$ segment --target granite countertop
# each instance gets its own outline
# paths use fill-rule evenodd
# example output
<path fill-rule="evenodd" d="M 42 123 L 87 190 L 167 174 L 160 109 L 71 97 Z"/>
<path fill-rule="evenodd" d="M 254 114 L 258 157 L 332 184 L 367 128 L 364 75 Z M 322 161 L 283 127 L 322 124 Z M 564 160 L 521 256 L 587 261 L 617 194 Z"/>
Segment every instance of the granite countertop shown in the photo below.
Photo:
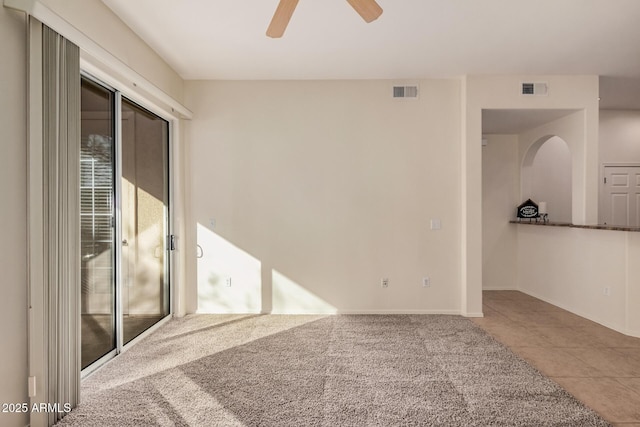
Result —
<path fill-rule="evenodd" d="M 531 221 L 524 219 L 520 221 L 515 220 L 511 220 L 510 223 L 517 224 L 528 225 L 545 226 L 560 227 L 581 228 L 585 229 L 608 230 L 619 231 L 640 232 L 640 227 L 617 226 L 604 224 L 602 225 L 576 225 L 571 223 L 563 222 L 555 222 L 551 221 L 547 222 L 539 221 Z"/>

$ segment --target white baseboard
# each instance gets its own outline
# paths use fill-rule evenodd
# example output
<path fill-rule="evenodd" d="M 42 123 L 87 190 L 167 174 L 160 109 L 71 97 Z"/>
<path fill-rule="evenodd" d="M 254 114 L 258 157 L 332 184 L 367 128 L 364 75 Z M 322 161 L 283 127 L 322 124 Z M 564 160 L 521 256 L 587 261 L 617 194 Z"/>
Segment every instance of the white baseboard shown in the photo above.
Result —
<path fill-rule="evenodd" d="M 436 315 L 434 314 L 445 315 L 460 315 L 460 310 L 434 309 L 425 310 L 405 309 L 396 310 L 392 309 L 372 310 L 350 309 L 338 309 L 333 311 L 315 312 L 291 311 L 272 311 L 267 314 L 278 314 L 301 315 L 333 315 L 337 314 L 352 315 L 357 315 L 359 314 L 363 315 L 378 314 L 382 315 L 405 314 Z"/>
<path fill-rule="evenodd" d="M 226 314 L 245 315 L 266 314 L 270 314 L 268 313 L 264 313 L 260 311 L 237 311 L 231 310 L 219 311 L 197 310 L 196 311 L 196 312 L 190 314 Z"/>
<path fill-rule="evenodd" d="M 338 314 L 349 315 L 407 315 L 411 314 L 420 315 L 454 315 L 466 317 L 484 317 L 482 312 L 463 313 L 459 310 L 445 309 L 378 309 L 374 310 L 358 309 L 337 309 L 329 311 L 306 311 L 292 310 L 282 311 L 274 310 L 267 312 L 242 312 L 244 313 L 230 311 L 228 312 L 217 312 L 215 313 L 202 311 L 198 311 L 194 314 L 224 314 L 253 315 L 258 314 L 267 315 L 271 314 L 276 315 L 334 315 Z"/>
<path fill-rule="evenodd" d="M 637 338 L 640 338 L 640 331 L 630 330 L 628 330 L 626 334 L 627 335 Z"/>
<path fill-rule="evenodd" d="M 460 315 L 460 311 L 458 310 L 439 309 L 419 310 L 410 309 L 394 310 L 390 310 L 384 309 L 382 310 L 338 310 L 336 314 L 414 314 L 429 315 L 427 314 L 436 315 L 436 314 L 443 315 Z"/>
<path fill-rule="evenodd" d="M 462 316 L 470 318 L 480 318 L 484 317 L 484 314 L 481 312 L 470 312 L 472 313 L 461 314 Z"/>

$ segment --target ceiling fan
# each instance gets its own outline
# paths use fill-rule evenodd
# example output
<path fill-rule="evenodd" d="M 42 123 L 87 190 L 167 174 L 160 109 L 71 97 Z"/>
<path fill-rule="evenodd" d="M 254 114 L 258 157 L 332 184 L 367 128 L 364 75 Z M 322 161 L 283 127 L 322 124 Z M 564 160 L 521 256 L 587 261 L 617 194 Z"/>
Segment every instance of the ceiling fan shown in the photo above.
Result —
<path fill-rule="evenodd" d="M 267 30 L 266 35 L 273 38 L 278 38 L 282 37 L 285 31 L 299 0 L 280 0 L 270 24 Z M 382 8 L 377 4 L 375 0 L 346 0 L 368 24 L 378 18 L 383 12 Z"/>

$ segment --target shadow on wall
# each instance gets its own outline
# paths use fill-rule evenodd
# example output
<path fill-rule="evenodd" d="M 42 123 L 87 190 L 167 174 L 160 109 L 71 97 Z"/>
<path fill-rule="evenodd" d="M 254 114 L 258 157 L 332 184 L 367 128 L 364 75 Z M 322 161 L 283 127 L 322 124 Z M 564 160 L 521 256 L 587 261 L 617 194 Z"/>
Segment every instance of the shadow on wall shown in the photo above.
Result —
<path fill-rule="evenodd" d="M 531 199 L 537 203 L 546 202 L 550 221 L 565 222 L 572 222 L 572 163 L 571 154 L 568 144 L 561 138 L 554 135 L 539 138 L 529 149 L 524 158 L 522 168 L 522 200 Z"/>
<path fill-rule="evenodd" d="M 336 313 L 336 308 L 301 285 L 277 270 L 272 269 L 271 274 L 263 276 L 263 266 L 261 261 L 201 224 L 197 224 L 197 240 L 202 250 L 202 257 L 198 259 L 198 308 L 197 313 L 258 313 L 262 312 L 285 313 Z"/>

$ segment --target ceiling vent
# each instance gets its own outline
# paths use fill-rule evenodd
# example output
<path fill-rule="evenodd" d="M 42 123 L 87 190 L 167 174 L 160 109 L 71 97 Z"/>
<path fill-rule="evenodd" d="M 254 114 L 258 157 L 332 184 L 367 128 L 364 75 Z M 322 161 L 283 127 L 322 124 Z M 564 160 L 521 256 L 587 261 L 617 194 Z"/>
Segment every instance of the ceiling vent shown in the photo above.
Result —
<path fill-rule="evenodd" d="M 548 89 L 547 83 L 541 82 L 533 82 L 531 83 L 527 82 L 521 84 L 521 94 L 529 96 L 534 95 L 547 95 Z"/>
<path fill-rule="evenodd" d="M 411 86 L 393 86 L 393 98 L 418 98 L 418 86 L 413 85 Z"/>

